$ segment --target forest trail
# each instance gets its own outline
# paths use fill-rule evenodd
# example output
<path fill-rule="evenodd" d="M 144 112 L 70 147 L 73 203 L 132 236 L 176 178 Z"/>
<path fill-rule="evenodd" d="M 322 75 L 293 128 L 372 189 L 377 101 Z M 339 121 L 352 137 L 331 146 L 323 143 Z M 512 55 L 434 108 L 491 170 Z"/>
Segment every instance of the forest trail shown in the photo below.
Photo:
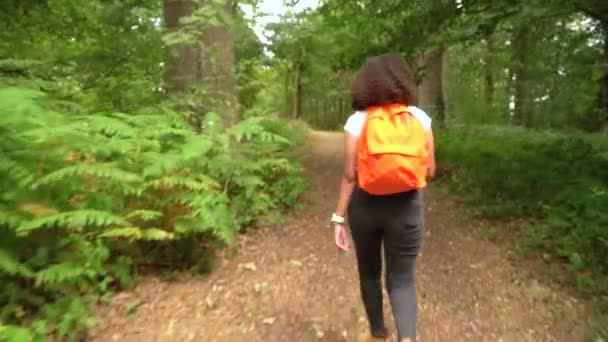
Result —
<path fill-rule="evenodd" d="M 282 224 L 252 230 L 239 237 L 235 255 L 223 258 L 217 270 L 208 275 L 182 278 L 165 282 L 153 277 L 145 278 L 135 290 L 118 294 L 111 306 L 102 310 L 100 323 L 90 334 L 90 341 L 345 341 L 353 341 L 359 330 L 365 328 L 362 303 L 360 299 L 354 252 L 339 254 L 333 244 L 333 231 L 328 226 L 328 215 L 334 207 L 341 173 L 342 137 L 339 133 L 311 132 L 307 150 L 306 166 L 313 178 L 311 188 L 304 196 L 305 206 Z M 535 279 L 526 262 L 505 248 L 484 238 L 482 223 L 464 222 L 456 204 L 431 185 L 426 194 L 426 232 L 417 274 L 419 314 L 418 327 L 420 341 L 582 341 L 584 325 L 580 313 L 582 305 L 566 293 Z M 394 332 L 388 303 L 385 299 L 386 314 L 389 330 Z"/>

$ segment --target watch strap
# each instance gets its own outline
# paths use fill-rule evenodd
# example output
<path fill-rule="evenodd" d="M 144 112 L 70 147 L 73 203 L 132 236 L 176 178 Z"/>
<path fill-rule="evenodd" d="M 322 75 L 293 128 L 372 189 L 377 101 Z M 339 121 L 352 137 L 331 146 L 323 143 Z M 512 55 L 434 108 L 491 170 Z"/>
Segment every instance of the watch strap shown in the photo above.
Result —
<path fill-rule="evenodd" d="M 342 216 L 336 215 L 338 214 L 333 213 L 331 217 L 331 222 L 334 223 L 342 224 L 345 223 L 345 218 Z"/>

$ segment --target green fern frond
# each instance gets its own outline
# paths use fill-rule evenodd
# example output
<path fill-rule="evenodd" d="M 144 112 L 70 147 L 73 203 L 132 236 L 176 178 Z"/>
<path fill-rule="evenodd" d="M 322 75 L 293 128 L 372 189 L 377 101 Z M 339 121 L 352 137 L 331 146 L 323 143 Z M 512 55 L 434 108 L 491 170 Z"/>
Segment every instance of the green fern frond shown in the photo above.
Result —
<path fill-rule="evenodd" d="M 163 206 L 172 205 L 177 205 L 187 207 L 192 207 L 192 203 L 195 201 L 198 196 L 197 193 L 189 191 L 179 191 L 173 193 L 166 196 L 161 199 L 158 199 L 157 205 Z"/>
<path fill-rule="evenodd" d="M 17 229 L 17 233 L 20 235 L 27 235 L 38 229 L 49 227 L 64 227 L 78 230 L 84 227 L 90 226 L 103 227 L 111 225 L 116 225 L 123 226 L 129 223 L 121 217 L 115 215 L 108 212 L 95 210 L 76 210 L 47 216 L 22 223 Z"/>
<path fill-rule="evenodd" d="M 35 273 L 25 265 L 20 263 L 16 260 L 4 250 L 0 249 L 0 272 L 2 272 L 11 275 L 19 275 L 25 277 L 32 277 Z"/>
<path fill-rule="evenodd" d="M 114 118 L 106 116 L 98 115 L 91 115 L 87 116 L 87 120 L 83 123 L 87 130 L 92 131 L 99 132 L 106 135 L 118 135 L 122 137 L 136 137 L 138 133 L 138 130 L 134 128 L 122 119 Z"/>
<path fill-rule="evenodd" d="M 222 242 L 227 243 L 234 239 L 234 235 L 236 230 L 234 217 L 230 211 L 226 206 L 215 211 L 215 228 L 213 232 L 216 237 Z"/>
<path fill-rule="evenodd" d="M 99 237 L 106 238 L 125 238 L 133 240 L 139 240 L 142 236 L 142 232 L 140 228 L 136 227 L 125 227 L 123 228 L 116 228 L 107 230 L 99 235 Z"/>
<path fill-rule="evenodd" d="M 203 120 L 203 128 L 205 133 L 210 136 L 217 136 L 222 130 L 222 117 L 217 113 L 213 112 L 209 112 L 204 115 Z"/>
<path fill-rule="evenodd" d="M 265 119 L 261 117 L 253 117 L 242 121 L 230 128 L 229 133 L 231 135 L 238 141 L 242 141 L 243 139 L 250 140 L 257 137 L 264 142 L 276 142 L 285 144 L 289 144 L 292 142 L 290 140 L 284 137 L 277 134 L 272 133 L 268 131 L 263 127 L 262 122 Z"/>
<path fill-rule="evenodd" d="M 220 186 L 218 182 L 209 177 L 204 176 L 192 177 L 168 176 L 149 182 L 148 186 L 158 189 L 163 188 L 179 188 L 194 191 L 208 190 L 212 190 L 220 188 Z"/>
<path fill-rule="evenodd" d="M 60 283 L 68 281 L 73 281 L 81 277 L 87 273 L 87 270 L 83 267 L 72 262 L 62 262 L 51 266 L 36 273 L 35 278 L 35 282 L 38 287 L 44 284 L 53 284 Z"/>
<path fill-rule="evenodd" d="M 123 154 L 130 153 L 138 151 L 144 151 L 148 150 L 159 151 L 161 146 L 159 142 L 154 140 L 146 139 L 142 139 L 139 137 L 134 138 L 109 139 L 104 145 L 99 147 L 95 152 L 99 153 L 103 151 L 107 153 L 118 153 Z"/>
<path fill-rule="evenodd" d="M 142 232 L 142 240 L 153 241 L 151 240 L 158 241 L 174 239 L 175 237 L 173 233 L 165 231 L 161 229 L 154 228 L 150 228 L 148 229 L 144 229 Z"/>
<path fill-rule="evenodd" d="M 13 160 L 5 155 L 0 155 L 0 173 L 3 177 L 7 177 L 14 181 L 14 184 L 23 187 L 27 187 L 32 181 L 34 177 L 31 171 L 19 163 Z"/>
<path fill-rule="evenodd" d="M 91 144 L 91 135 L 82 130 L 82 126 L 78 123 L 67 123 L 62 125 L 60 124 L 53 125 L 52 130 L 48 127 L 40 127 L 24 130 L 17 135 L 26 139 L 32 143 L 40 144 L 44 143 L 46 144 L 50 143 L 73 146 L 86 146 Z"/>
<path fill-rule="evenodd" d="M 168 127 L 157 127 L 159 128 L 148 129 L 142 132 L 142 137 L 149 139 L 157 139 L 169 136 L 174 136 L 187 137 L 193 135 L 193 133 L 185 129 Z"/>
<path fill-rule="evenodd" d="M 0 113 L 4 114 L 13 113 L 15 117 L 19 117 L 23 112 L 30 113 L 42 112 L 43 110 L 37 100 L 46 96 L 42 91 L 31 88 L 17 87 L 5 87 L 0 89 Z M 0 119 L 7 119 L 8 115 L 0 115 Z"/>
<path fill-rule="evenodd" d="M 215 194 L 213 197 L 208 194 L 200 194 L 193 199 L 190 204 L 192 208 L 191 216 L 187 217 L 181 217 L 176 222 L 176 231 L 183 234 L 188 233 L 197 233 L 211 231 L 221 242 L 228 242 L 232 240 L 235 228 L 235 223 L 231 212 L 228 207 L 229 201 L 227 196 Z"/>
<path fill-rule="evenodd" d="M 5 209 L 0 208 L 0 227 L 2 227 L 15 228 L 19 226 L 21 219 L 20 217 L 10 212 L 6 211 L 5 210 Z"/>
<path fill-rule="evenodd" d="M 182 235 L 186 235 L 194 233 L 199 233 L 208 231 L 209 227 L 199 218 L 188 216 L 182 216 L 175 219 L 174 228 L 176 233 Z"/>
<path fill-rule="evenodd" d="M 156 152 L 146 152 L 142 153 L 142 157 L 147 160 L 151 160 L 152 162 L 144 168 L 143 173 L 145 178 L 152 177 L 158 177 L 165 174 L 172 173 L 179 170 L 184 168 L 187 163 L 188 162 L 176 155 L 164 155 L 160 153 Z"/>
<path fill-rule="evenodd" d="M 71 166 L 65 167 L 44 176 L 40 178 L 32 184 L 33 189 L 38 187 L 55 183 L 59 183 L 65 178 L 77 176 L 88 176 L 111 181 L 118 184 L 140 182 L 141 180 L 137 174 L 132 173 L 121 170 L 110 165 L 88 164 L 79 164 Z"/>
<path fill-rule="evenodd" d="M 123 228 L 116 228 L 108 230 L 98 236 L 105 238 L 125 238 L 131 240 L 145 240 L 149 241 L 153 240 L 157 241 L 166 240 L 170 240 L 174 238 L 174 234 L 163 230 L 158 228 L 153 228 L 143 229 L 136 227 L 127 227 Z"/>
<path fill-rule="evenodd" d="M 10 325 L 0 325 L 0 341 L 7 342 L 30 342 L 34 341 L 34 335 L 31 330 L 20 326 Z"/>
<path fill-rule="evenodd" d="M 203 136 L 195 136 L 193 139 L 182 146 L 180 156 L 186 159 L 197 158 L 201 158 L 213 148 L 215 144 L 213 140 L 210 139 Z"/>
<path fill-rule="evenodd" d="M 40 61 L 31 59 L 18 59 L 8 58 L 6 59 L 0 59 L 0 69 L 11 70 L 22 70 L 31 68 L 44 63 Z"/>
<path fill-rule="evenodd" d="M 140 209 L 142 210 L 136 210 L 131 212 L 125 216 L 125 219 L 130 220 L 136 220 L 151 221 L 162 217 L 163 215 L 161 212 L 152 210 L 146 210 Z"/>

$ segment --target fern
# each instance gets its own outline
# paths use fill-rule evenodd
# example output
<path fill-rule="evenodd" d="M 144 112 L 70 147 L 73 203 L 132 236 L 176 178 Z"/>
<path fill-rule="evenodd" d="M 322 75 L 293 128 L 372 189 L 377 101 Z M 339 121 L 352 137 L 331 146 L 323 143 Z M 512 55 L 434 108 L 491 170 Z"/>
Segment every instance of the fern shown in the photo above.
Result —
<path fill-rule="evenodd" d="M 124 228 L 116 228 L 108 230 L 98 236 L 105 238 L 125 238 L 131 240 L 148 240 L 152 241 L 154 240 L 158 241 L 167 240 L 171 240 L 175 238 L 174 234 L 165 231 L 161 229 L 155 228 L 142 229 L 137 227 L 128 227 Z"/>
<path fill-rule="evenodd" d="M 114 285 L 132 283 L 131 265 L 141 263 L 171 264 L 181 268 L 198 263 L 207 255 L 206 245 L 230 244 L 241 225 L 255 222 L 259 217 L 295 201 L 302 181 L 298 169 L 279 154 L 290 144 L 290 139 L 265 129 L 262 119 L 250 118 L 224 132 L 220 115 L 209 113 L 204 117 L 202 135 L 194 132 L 183 115 L 163 105 L 146 108 L 136 115 L 117 112 L 87 113 L 87 106 L 54 99 L 41 92 L 22 88 L 0 86 L 0 173 L 3 192 L 0 196 L 0 227 L 4 230 L 0 247 L 0 282 L 4 283 L 0 298 L 10 298 L 6 309 L 0 310 L 0 315 L 7 324 L 31 324 L 31 329 L 21 329 L 21 325 L 4 326 L 0 338 L 28 333 L 34 336 L 73 336 L 90 323 L 86 306 L 89 300 L 105 294 Z M 27 296 L 35 296 L 35 305 Z"/>
<path fill-rule="evenodd" d="M 84 131 L 82 131 L 82 127 L 78 124 L 67 124 L 65 125 L 57 125 L 51 130 L 47 127 L 42 127 L 25 130 L 21 132 L 18 136 L 27 140 L 34 144 L 44 144 L 48 145 L 50 144 L 63 146 L 68 145 L 75 147 L 81 147 L 91 145 L 91 135 Z"/>
<path fill-rule="evenodd" d="M 135 220 L 152 221 L 161 218 L 164 214 L 158 211 L 141 209 L 140 210 L 136 210 L 131 212 L 126 215 L 125 214 L 125 219 L 128 220 Z"/>
<path fill-rule="evenodd" d="M 115 168 L 110 165 L 97 165 L 80 164 L 76 165 L 65 167 L 40 178 L 31 185 L 35 189 L 45 185 L 61 183 L 65 178 L 88 176 L 106 180 L 116 183 L 128 183 L 141 182 L 141 178 L 136 174 L 128 172 Z"/>
<path fill-rule="evenodd" d="M 153 161 L 144 167 L 143 172 L 144 177 L 149 178 L 154 178 L 181 170 L 190 163 L 186 160 L 177 155 L 164 156 L 158 152 L 146 152 L 142 154 L 142 158 Z"/>
<path fill-rule="evenodd" d="M 84 275 L 91 274 L 91 271 L 73 262 L 61 262 L 63 263 L 56 264 L 39 271 L 35 275 L 35 282 L 37 286 L 51 283 L 54 284 L 68 282 L 74 282 L 81 278 Z"/>
<path fill-rule="evenodd" d="M 34 272 L 25 265 L 20 263 L 11 256 L 1 249 L 0 250 L 0 271 L 10 275 L 17 275 L 29 278 L 33 276 Z"/>
<path fill-rule="evenodd" d="M 137 137 L 138 130 L 133 128 L 129 123 L 125 122 L 124 118 L 120 119 L 107 116 L 97 115 L 92 115 L 87 117 L 85 122 L 83 124 L 88 131 L 97 132 L 101 133 L 108 136 L 118 136 L 126 138 L 132 138 Z"/>
<path fill-rule="evenodd" d="M 27 186 L 31 183 L 34 178 L 34 176 L 30 170 L 26 167 L 16 161 L 9 158 L 5 154 L 0 154 L 0 174 L 8 178 L 17 183 L 16 185 L 23 188 Z"/>
<path fill-rule="evenodd" d="M 19 326 L 9 325 L 3 325 L 0 321 L 0 341 L 5 342 L 30 342 L 34 341 L 35 336 L 33 334 L 30 330 Z"/>
<path fill-rule="evenodd" d="M 245 120 L 235 125 L 229 130 L 229 134 L 233 136 L 239 142 L 245 139 L 247 140 L 251 140 L 254 138 L 258 138 L 264 142 L 277 142 L 289 145 L 291 142 L 287 139 L 277 134 L 272 133 L 266 130 L 262 125 L 264 118 L 260 117 L 253 117 Z"/>
<path fill-rule="evenodd" d="M 214 145 L 214 141 L 205 137 L 197 137 L 192 139 L 182 146 L 180 153 L 181 157 L 187 159 L 196 158 L 200 158 L 206 154 L 211 150 Z"/>
<path fill-rule="evenodd" d="M 22 223 L 17 229 L 18 234 L 22 236 L 27 235 L 34 231 L 42 228 L 61 227 L 76 230 L 80 230 L 85 227 L 90 226 L 103 227 L 111 225 L 127 225 L 127 221 L 121 217 L 107 212 L 94 210 L 76 210 L 47 216 Z"/>
<path fill-rule="evenodd" d="M 19 226 L 21 219 L 20 217 L 3 209 L 0 206 L 0 227 L 4 226 L 5 227 L 11 228 L 15 228 Z"/>
<path fill-rule="evenodd" d="M 96 148 L 89 148 L 90 151 L 96 154 L 104 155 L 121 154 L 130 154 L 132 153 L 137 154 L 141 151 L 151 150 L 159 153 L 161 145 L 157 140 L 143 140 L 139 137 L 136 138 L 114 138 L 108 139 L 103 146 L 99 146 Z"/>
<path fill-rule="evenodd" d="M 220 188 L 220 186 L 218 182 L 208 177 L 202 175 L 197 177 L 180 177 L 176 176 L 172 177 L 171 176 L 163 177 L 159 179 L 149 182 L 147 186 L 157 189 L 176 188 L 180 188 L 195 191 L 212 190 Z"/>

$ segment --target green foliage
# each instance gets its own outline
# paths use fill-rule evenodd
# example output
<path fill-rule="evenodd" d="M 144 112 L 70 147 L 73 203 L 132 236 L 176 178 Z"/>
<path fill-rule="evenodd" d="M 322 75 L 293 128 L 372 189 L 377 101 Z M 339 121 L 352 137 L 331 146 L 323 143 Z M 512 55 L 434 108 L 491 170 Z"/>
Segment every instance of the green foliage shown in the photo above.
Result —
<path fill-rule="evenodd" d="M 0 87 L 0 128 L 2 132 L 0 182 L 5 190 L 0 196 L 0 281 L 2 285 L 0 319 L 2 336 L 10 340 L 51 335 L 60 338 L 81 334 L 92 321 L 87 302 L 102 299 L 113 286 L 126 286 L 132 283 L 127 266 L 133 264 L 187 268 L 208 252 L 200 244 L 227 244 L 240 228 L 293 206 L 304 187 L 300 167 L 292 163 L 285 152 L 295 144 L 284 123 L 267 130 L 268 120 L 252 117 L 241 122 L 224 133 L 213 129 L 220 119 L 212 112 L 205 117 L 203 134 L 196 134 L 181 116 L 166 107 L 145 110 L 148 114 L 131 115 L 117 112 L 96 112 L 68 111 L 43 92 L 21 87 Z M 191 247 L 185 255 L 182 247 L 187 245 Z"/>
<path fill-rule="evenodd" d="M 189 17 L 182 17 L 183 30 L 165 33 L 162 2 L 154 0 L 55 1 L 7 0 L 0 15 L 0 223 L 0 341 L 78 340 L 95 321 L 89 303 L 107 300 L 113 289 L 135 285 L 133 268 L 174 272 L 178 270 L 207 271 L 215 250 L 227 244 L 243 228 L 274 217 L 298 203 L 298 197 L 306 185 L 299 164 L 291 151 L 303 136 L 289 124 L 258 115 L 272 113 L 273 108 L 254 106 L 266 83 L 261 44 L 238 9 L 230 17 L 218 10 L 226 2 L 214 1 L 212 6 L 200 6 Z M 251 116 L 224 132 L 222 118 L 201 105 L 208 100 L 201 91 L 210 85 L 203 79 L 182 94 L 166 94 L 166 79 L 172 46 L 186 40 L 201 44 L 206 37 L 202 29 L 221 23 L 230 23 L 236 56 L 235 75 L 240 104 Z M 194 120 L 202 132 L 192 130 Z"/>
<path fill-rule="evenodd" d="M 520 234 L 522 245 L 525 251 L 561 260 L 571 272 L 574 283 L 581 291 L 591 294 L 608 295 L 608 196 L 608 162 L 605 137 L 603 146 L 599 147 L 585 136 L 543 132 L 535 133 L 498 127 L 469 127 L 440 131 L 437 140 L 437 158 L 443 172 L 442 177 L 462 196 L 480 209 L 482 213 L 494 218 L 535 217 L 535 224 L 522 230 Z"/>

